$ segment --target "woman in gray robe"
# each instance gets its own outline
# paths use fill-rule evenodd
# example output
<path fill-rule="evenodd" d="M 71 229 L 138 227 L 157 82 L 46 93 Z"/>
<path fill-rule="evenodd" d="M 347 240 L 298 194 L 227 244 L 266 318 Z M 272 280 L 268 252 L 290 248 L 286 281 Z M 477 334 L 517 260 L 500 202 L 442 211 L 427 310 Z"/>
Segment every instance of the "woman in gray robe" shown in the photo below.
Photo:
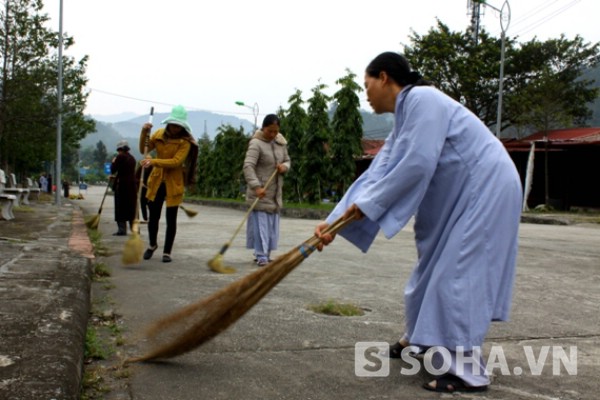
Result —
<path fill-rule="evenodd" d="M 388 51 L 376 57 L 365 70 L 365 86 L 368 100 L 376 113 L 394 112 L 394 126 L 384 145 L 368 169 L 357 179 L 325 221 L 317 226 L 315 233 L 320 236 L 323 229 L 344 214 L 356 213 L 363 218 L 351 224 L 339 234 L 366 253 L 380 228 L 388 239 L 397 234 L 413 216 L 418 259 L 405 289 L 405 332 L 400 341 L 391 346 L 390 357 L 400 357 L 408 347 L 417 352 L 437 347 L 449 350 L 435 354 L 447 354 L 448 373 L 424 385 L 425 389 L 445 392 L 486 390 L 490 382 L 481 356 L 474 365 L 457 366 L 457 356 L 470 357 L 480 349 L 492 321 L 506 321 L 509 316 L 515 272 L 518 232 L 522 200 L 522 185 L 514 164 L 502 144 L 474 114 L 462 105 L 431 86 L 415 71 L 411 71 L 408 61 L 399 54 Z M 323 245 L 334 239 L 329 235 L 323 235 Z"/>

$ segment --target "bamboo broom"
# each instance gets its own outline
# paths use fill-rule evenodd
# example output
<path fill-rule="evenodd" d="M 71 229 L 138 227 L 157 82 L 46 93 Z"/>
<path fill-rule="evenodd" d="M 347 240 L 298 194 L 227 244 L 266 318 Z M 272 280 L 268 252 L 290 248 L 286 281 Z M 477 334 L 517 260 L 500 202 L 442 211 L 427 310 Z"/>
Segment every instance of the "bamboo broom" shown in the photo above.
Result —
<path fill-rule="evenodd" d="M 85 221 L 86 226 L 90 229 L 94 229 L 95 230 L 98 228 L 102 211 L 104 202 L 108 192 L 109 187 L 110 189 L 111 180 L 115 178 L 111 176 L 108 181 L 99 209 L 97 214 L 91 217 Z"/>
<path fill-rule="evenodd" d="M 232 267 L 223 265 L 223 258 L 224 254 L 230 246 L 233 241 L 237 235 L 244 223 L 248 218 L 250 214 L 254 209 L 261 198 L 257 197 L 256 198 L 251 205 L 247 211 L 244 217 L 236 229 L 230 240 L 223 245 L 220 250 L 218 254 L 214 257 L 207 263 L 209 268 L 214 271 L 219 273 L 228 274 L 236 272 L 236 270 Z M 276 167 L 275 169 L 263 187 L 267 189 L 275 177 L 278 173 L 278 169 Z"/>
<path fill-rule="evenodd" d="M 237 321 L 298 265 L 313 252 L 321 242 L 320 238 L 313 236 L 305 242 L 279 257 L 268 265 L 232 283 L 204 299 L 189 305 L 178 311 L 154 322 L 146 331 L 146 335 L 156 347 L 145 355 L 126 359 L 126 363 L 172 358 L 190 351 L 215 337 Z M 354 214 L 346 218 L 341 217 L 328 227 L 323 233 L 334 235 L 355 219 L 358 215 Z"/>
<path fill-rule="evenodd" d="M 122 256 L 122 263 L 125 265 L 141 263 L 144 246 L 140 236 L 139 207 L 140 202 L 145 171 L 143 167 L 141 171 L 140 183 L 137 196 L 135 217 L 131 229 L 131 236 L 125 244 Z M 145 142 L 143 159 L 147 158 L 148 150 L 149 134 L 147 134 Z M 154 107 L 151 107 L 148 121 L 151 125 L 153 119 Z"/>
<path fill-rule="evenodd" d="M 191 218 L 195 217 L 198 213 L 198 211 L 187 208 L 182 205 L 178 206 L 184 211 L 189 218 Z"/>

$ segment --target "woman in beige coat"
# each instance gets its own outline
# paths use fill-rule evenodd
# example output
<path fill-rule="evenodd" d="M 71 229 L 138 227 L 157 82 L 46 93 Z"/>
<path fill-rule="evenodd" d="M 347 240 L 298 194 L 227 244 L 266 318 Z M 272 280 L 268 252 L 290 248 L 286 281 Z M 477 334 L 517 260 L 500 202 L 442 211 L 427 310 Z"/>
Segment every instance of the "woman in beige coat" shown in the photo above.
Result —
<path fill-rule="evenodd" d="M 274 114 L 268 114 L 263 121 L 262 128 L 256 131 L 249 143 L 243 167 L 244 176 L 247 184 L 246 198 L 248 203 L 253 203 L 256 198 L 260 199 L 251 213 L 247 223 L 247 248 L 254 250 L 254 255 L 259 266 L 265 266 L 270 260 L 270 252 L 277 249 L 279 234 L 279 214 L 283 203 L 282 198 L 283 174 L 289 170 L 291 164 L 287 149 L 287 142 L 280 132 L 280 119 Z M 278 176 L 265 188 L 264 186 L 276 169 Z"/>

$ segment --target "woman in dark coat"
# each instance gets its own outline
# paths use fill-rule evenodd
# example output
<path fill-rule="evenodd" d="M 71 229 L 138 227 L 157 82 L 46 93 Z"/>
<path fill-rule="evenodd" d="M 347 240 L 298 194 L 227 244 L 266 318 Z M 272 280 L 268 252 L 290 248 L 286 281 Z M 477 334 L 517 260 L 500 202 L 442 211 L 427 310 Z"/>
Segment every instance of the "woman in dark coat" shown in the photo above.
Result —
<path fill-rule="evenodd" d="M 115 212 L 115 219 L 118 229 L 113 235 L 119 236 L 123 236 L 127 234 L 127 223 L 128 221 L 131 229 L 136 215 L 137 197 L 137 184 L 135 176 L 136 160 L 129 152 L 130 149 L 127 142 L 123 140 L 117 144 L 117 150 L 118 154 L 113 160 L 111 166 L 111 173 L 114 177 L 115 181 L 113 185 Z"/>

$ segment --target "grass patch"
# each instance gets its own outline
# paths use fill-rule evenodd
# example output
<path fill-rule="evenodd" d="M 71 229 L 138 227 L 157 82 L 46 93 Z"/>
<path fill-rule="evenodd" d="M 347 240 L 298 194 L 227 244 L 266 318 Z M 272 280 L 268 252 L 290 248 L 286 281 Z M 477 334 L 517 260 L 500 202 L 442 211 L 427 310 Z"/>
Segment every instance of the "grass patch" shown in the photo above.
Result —
<path fill-rule="evenodd" d="M 93 269 L 94 279 L 97 280 L 103 280 L 103 279 L 111 276 L 111 274 L 110 270 L 106 264 L 99 262 L 100 263 L 95 263 Z"/>
<path fill-rule="evenodd" d="M 104 376 L 105 374 L 102 368 L 86 368 L 83 375 L 82 384 L 83 391 L 82 391 L 80 399 L 83 400 L 91 400 L 100 399 L 104 398 L 104 394 L 108 393 L 110 390 L 110 388 L 104 384 Z"/>
<path fill-rule="evenodd" d="M 364 310 L 360 307 L 350 303 L 341 303 L 331 299 L 317 304 L 309 305 L 308 309 L 314 312 L 327 315 L 342 316 L 360 316 L 364 315 Z"/>
<path fill-rule="evenodd" d="M 540 205 L 523 213 L 523 215 L 543 215 L 550 216 L 554 218 L 560 218 L 571 223 L 589 223 L 600 224 L 600 213 L 597 209 L 575 208 L 568 211 L 562 210 L 556 210 L 550 207 L 544 205 Z"/>
<path fill-rule="evenodd" d="M 111 271 L 108 265 L 102 262 L 95 262 L 92 267 L 92 279 L 96 288 L 91 312 L 86 333 L 84 372 L 80 400 L 97 400 L 106 399 L 108 394 L 116 390 L 120 390 L 128 385 L 127 381 L 131 374 L 127 366 L 123 365 L 118 348 L 126 344 L 122 326 L 119 321 L 119 315 L 113 311 L 114 305 L 107 292 L 115 286 L 110 279 Z M 109 255 L 109 250 L 102 244 L 102 234 L 96 229 L 88 229 L 88 236 L 94 248 L 94 252 L 97 257 L 103 257 Z"/>
<path fill-rule="evenodd" d="M 99 230 L 95 229 L 87 229 L 88 236 L 94 248 L 95 255 L 99 257 L 104 256 L 108 256 L 109 252 L 107 247 L 103 245 L 102 240 L 102 234 Z"/>
<path fill-rule="evenodd" d="M 25 213 L 31 213 L 35 212 L 33 208 L 29 206 L 25 205 L 14 206 L 12 210 L 17 211 Z"/>
<path fill-rule="evenodd" d="M 309 204 L 307 203 L 284 203 L 284 208 L 293 209 L 312 209 L 330 211 L 334 208 L 336 204 L 334 203 Z"/>
<path fill-rule="evenodd" d="M 335 207 L 336 203 L 329 202 L 329 203 L 312 204 L 306 203 L 298 203 L 284 202 L 283 208 L 294 209 L 313 209 L 330 211 Z M 245 199 L 218 198 L 212 198 L 196 196 L 186 196 L 186 200 L 193 201 L 193 200 L 210 202 L 211 201 L 229 203 L 244 204 L 246 203 Z"/>
<path fill-rule="evenodd" d="M 88 326 L 86 333 L 85 349 L 84 356 L 86 359 L 105 360 L 111 353 L 110 346 L 99 337 L 97 330 L 95 326 Z"/>
<path fill-rule="evenodd" d="M 88 328 L 86 333 L 84 374 L 83 378 L 81 400 L 107 399 L 106 395 L 114 390 L 126 386 L 131 373 L 127 366 L 122 363 L 117 348 L 126 344 L 123 335 L 123 330 L 119 323 L 119 316 L 111 310 L 112 302 L 108 296 L 104 295 L 101 299 L 93 302 L 91 315 L 88 324 Z"/>

